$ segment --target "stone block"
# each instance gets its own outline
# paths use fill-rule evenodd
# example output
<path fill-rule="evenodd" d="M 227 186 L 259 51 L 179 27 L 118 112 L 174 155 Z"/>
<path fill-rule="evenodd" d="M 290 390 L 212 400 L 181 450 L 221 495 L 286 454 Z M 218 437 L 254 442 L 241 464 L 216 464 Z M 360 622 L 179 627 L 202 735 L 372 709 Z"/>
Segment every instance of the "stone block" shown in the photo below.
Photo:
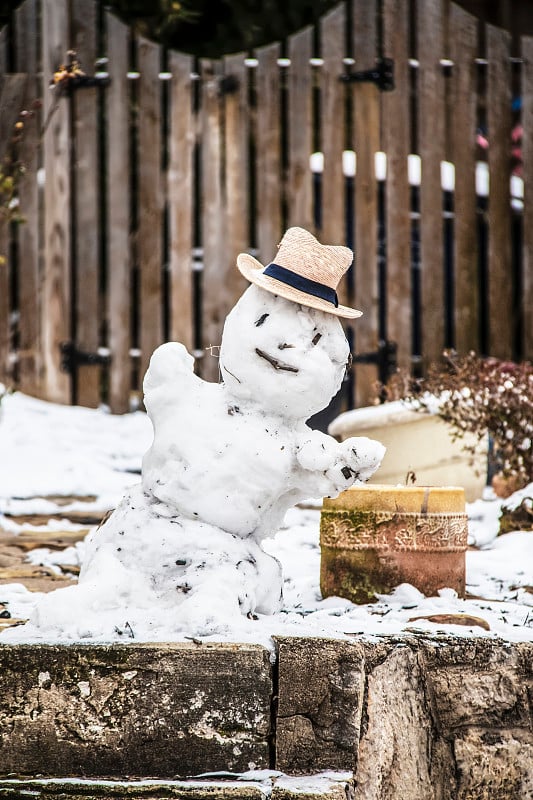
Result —
<path fill-rule="evenodd" d="M 533 738 L 531 733 L 522 729 L 494 731 L 468 729 L 456 737 L 454 748 L 458 779 L 457 800 L 530 800 L 533 796 Z"/>
<path fill-rule="evenodd" d="M 424 676 L 415 647 L 399 643 L 389 645 L 365 643 L 367 687 L 355 777 L 355 800 L 445 800 L 452 800 L 453 795 L 440 794 L 440 787 L 453 784 L 453 771 L 451 755 L 447 746 L 437 747 L 428 701 L 424 687 Z"/>
<path fill-rule="evenodd" d="M 258 645 L 209 644 L 178 644 L 166 645 L 65 645 L 0 645 L 0 774 L 73 776 L 82 777 L 177 777 L 222 770 L 240 771 L 269 767 L 270 706 L 273 687 L 268 650 Z"/>
<path fill-rule="evenodd" d="M 353 793 L 351 773 L 331 773 L 300 777 L 289 777 L 274 773 L 264 778 L 259 772 L 257 780 L 213 780 L 163 781 L 154 780 L 134 781 L 109 781 L 50 779 L 14 779 L 0 780 L 0 797 L 9 800 L 19 800 L 24 797 L 32 797 L 38 800 L 111 800 L 157 800 L 171 798 L 177 800 L 268 800 L 345 800 L 350 800 Z"/>
<path fill-rule="evenodd" d="M 134 782 L 114 781 L 65 780 L 59 779 L 53 781 L 39 780 L 0 780 L 0 800 L 21 800 L 21 798 L 35 798 L 35 800 L 158 800 L 172 798 L 176 800 L 265 800 L 265 790 L 260 784 L 248 782 L 196 781 L 177 781 L 165 782 L 150 780 Z"/>
<path fill-rule="evenodd" d="M 294 777 L 280 776 L 273 781 L 271 800 L 353 800 L 353 773 L 326 773 L 319 775 L 312 775 L 304 777 Z"/>
<path fill-rule="evenodd" d="M 360 728 L 364 688 L 364 660 L 362 646 L 355 642 L 302 638 L 281 638 L 277 639 L 278 649 L 278 704 L 276 724 L 276 768 L 291 774 L 313 773 L 322 770 L 353 770 Z"/>
<path fill-rule="evenodd" d="M 454 736 L 456 730 L 469 726 L 481 726 L 491 729 L 510 727 L 531 728 L 532 723 L 528 692 L 532 686 L 531 665 L 533 658 L 533 643 L 512 644 L 490 639 L 450 639 L 446 640 L 446 646 L 427 642 L 423 647 L 427 685 L 432 696 L 439 729 L 444 736 Z"/>

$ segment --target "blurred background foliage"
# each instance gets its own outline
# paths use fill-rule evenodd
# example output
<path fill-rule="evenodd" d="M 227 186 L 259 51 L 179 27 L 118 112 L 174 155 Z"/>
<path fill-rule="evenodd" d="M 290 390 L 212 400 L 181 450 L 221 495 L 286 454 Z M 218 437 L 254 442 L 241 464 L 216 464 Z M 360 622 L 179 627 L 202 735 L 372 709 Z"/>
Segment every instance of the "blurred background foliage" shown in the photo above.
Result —
<path fill-rule="evenodd" d="M 302 28 L 317 21 L 321 15 L 337 4 L 337 0 L 236 0 L 100 0 L 102 7 L 110 9 L 142 35 L 160 42 L 173 49 L 205 57 L 218 57 L 224 54 L 245 51 L 281 39 Z M 0 27 L 8 21 L 11 13 L 24 0 L 0 0 Z"/>
<path fill-rule="evenodd" d="M 98 0 L 103 8 L 109 8 L 142 35 L 162 43 L 171 48 L 200 56 L 215 58 L 225 54 L 246 51 L 274 41 L 279 41 L 307 25 L 314 23 L 326 12 L 337 4 L 339 0 Z M 517 41 L 520 34 L 533 34 L 533 0 L 455 0 L 481 20 L 510 30 Z M 24 0 L 0 0 L 0 27 L 8 21 L 11 13 Z"/>

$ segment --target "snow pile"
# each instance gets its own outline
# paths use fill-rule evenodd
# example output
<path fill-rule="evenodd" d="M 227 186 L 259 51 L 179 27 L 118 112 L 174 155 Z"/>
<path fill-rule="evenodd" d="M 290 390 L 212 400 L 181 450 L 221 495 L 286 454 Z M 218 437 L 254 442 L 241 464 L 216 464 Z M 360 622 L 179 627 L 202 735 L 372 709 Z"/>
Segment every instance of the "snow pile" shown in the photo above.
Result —
<path fill-rule="evenodd" d="M 533 636 L 533 534 L 517 532 L 494 538 L 484 550 L 468 550 L 466 556 L 468 600 L 460 600 L 451 589 L 443 589 L 437 597 L 424 597 L 415 587 L 404 584 L 389 595 L 380 596 L 377 603 L 357 606 L 339 597 L 321 598 L 319 583 L 320 562 L 319 527 L 320 508 L 295 508 L 288 511 L 279 533 L 264 542 L 264 548 L 282 564 L 284 579 L 284 605 L 281 611 L 272 615 L 257 614 L 250 619 L 238 613 L 221 619 L 218 599 L 205 596 L 204 616 L 218 617 L 218 629 L 208 636 L 176 631 L 174 606 L 141 607 L 150 599 L 151 590 L 137 578 L 129 585 L 123 574 L 108 568 L 112 561 L 103 559 L 101 566 L 109 582 L 106 590 L 98 599 L 99 609 L 88 615 L 83 596 L 64 588 L 53 594 L 63 598 L 64 627 L 51 634 L 28 625 L 9 629 L 0 635 L 0 642 L 71 641 L 120 642 L 206 641 L 253 642 L 272 648 L 272 635 L 347 638 L 355 636 L 396 636 L 404 632 L 433 634 L 445 632 L 463 636 L 497 636 L 510 641 L 531 640 Z M 5 601 L 12 617 L 26 619 L 34 613 L 42 614 L 50 596 L 30 592 L 18 583 L 0 587 L 0 601 Z M 34 557 L 46 566 L 65 563 L 65 554 L 71 563 L 83 563 L 87 545 L 82 543 L 63 552 L 42 551 Z M 135 601 L 131 609 L 117 614 L 115 592 L 121 592 Z M 487 507 L 498 508 L 500 501 L 481 501 Z M 100 635 L 86 636 L 92 628 L 101 630 Z M 443 621 L 444 615 L 455 615 L 447 622 Z M 421 617 L 434 617 L 434 622 Z"/>
<path fill-rule="evenodd" d="M 18 393 L 3 397 L 2 406 L 4 418 L 0 426 L 0 510 L 6 511 L 5 498 L 26 498 L 51 495 L 82 496 L 89 494 L 112 495 L 114 499 L 140 478 L 134 472 L 139 470 L 139 453 L 145 451 L 151 440 L 151 427 L 146 415 L 140 412 L 114 417 L 104 411 L 77 407 L 56 406 Z"/>
<path fill-rule="evenodd" d="M 385 453 L 382 444 L 363 437 L 339 442 L 305 425 L 306 419 L 325 407 L 340 387 L 350 351 L 338 317 L 250 286 L 226 320 L 220 353 L 222 384 L 205 383 L 193 373 L 193 359 L 180 343 L 168 343 L 155 350 L 144 383 L 146 407 L 154 428 L 154 441 L 143 458 L 142 484 L 133 487 L 107 522 L 92 535 L 84 556 L 78 585 L 51 593 L 39 602 L 26 633 L 49 637 L 108 638 L 121 634 L 127 620 L 128 630 L 145 630 L 145 636 L 162 637 L 160 619 L 173 638 L 180 635 L 205 636 L 229 632 L 239 619 L 272 614 L 282 608 L 283 588 L 282 568 L 277 558 L 262 548 L 262 540 L 276 533 L 288 509 L 309 496 L 332 496 L 373 474 Z"/>

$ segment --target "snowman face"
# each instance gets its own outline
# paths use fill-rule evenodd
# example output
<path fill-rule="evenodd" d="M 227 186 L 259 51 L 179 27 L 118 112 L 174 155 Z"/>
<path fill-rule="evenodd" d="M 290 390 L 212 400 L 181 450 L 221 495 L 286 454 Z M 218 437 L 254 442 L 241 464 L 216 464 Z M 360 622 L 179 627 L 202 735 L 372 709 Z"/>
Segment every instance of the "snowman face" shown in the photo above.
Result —
<path fill-rule="evenodd" d="M 349 355 L 349 347 L 338 317 L 300 305 L 252 285 L 244 293 L 226 319 L 220 353 L 220 366 L 222 378 L 230 395 L 238 400 L 260 405 L 266 412 L 304 421 L 325 407 L 340 388 Z"/>

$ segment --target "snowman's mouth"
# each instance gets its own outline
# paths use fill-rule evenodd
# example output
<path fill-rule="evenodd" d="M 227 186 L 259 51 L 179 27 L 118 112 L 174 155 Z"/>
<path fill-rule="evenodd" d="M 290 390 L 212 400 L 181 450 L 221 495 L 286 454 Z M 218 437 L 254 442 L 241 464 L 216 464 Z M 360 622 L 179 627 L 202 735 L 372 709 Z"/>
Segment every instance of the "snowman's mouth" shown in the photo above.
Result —
<path fill-rule="evenodd" d="M 300 372 L 298 368 L 292 365 L 282 361 L 266 353 L 258 348 L 256 348 L 255 351 L 257 355 L 265 360 L 276 370 L 281 370 L 296 373 Z"/>

